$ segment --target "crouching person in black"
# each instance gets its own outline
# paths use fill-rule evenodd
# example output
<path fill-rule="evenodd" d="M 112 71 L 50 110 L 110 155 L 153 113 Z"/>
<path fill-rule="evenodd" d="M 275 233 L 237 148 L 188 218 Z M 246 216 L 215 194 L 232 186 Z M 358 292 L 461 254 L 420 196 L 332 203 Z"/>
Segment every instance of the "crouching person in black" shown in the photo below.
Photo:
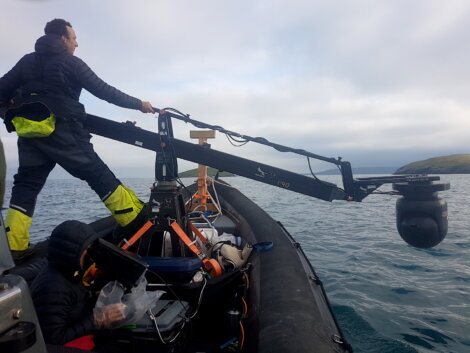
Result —
<path fill-rule="evenodd" d="M 91 289 L 82 284 L 82 278 L 85 266 L 87 249 L 96 238 L 94 230 L 86 224 L 78 221 L 67 221 L 54 228 L 49 241 L 48 265 L 38 276 L 31 285 L 33 299 L 46 343 L 64 345 L 81 348 L 92 348 L 92 334 L 97 329 L 106 328 L 124 319 L 124 306 L 120 304 L 109 305 L 96 315 L 92 314 L 96 299 Z"/>

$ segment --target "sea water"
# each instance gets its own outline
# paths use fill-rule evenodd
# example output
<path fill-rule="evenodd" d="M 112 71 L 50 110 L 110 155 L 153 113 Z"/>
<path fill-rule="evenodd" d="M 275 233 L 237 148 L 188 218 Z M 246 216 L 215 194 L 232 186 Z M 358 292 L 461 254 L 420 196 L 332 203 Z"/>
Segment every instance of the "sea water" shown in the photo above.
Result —
<path fill-rule="evenodd" d="M 470 175 L 443 175 L 440 179 L 451 182 L 451 189 L 439 194 L 448 201 L 449 213 L 449 230 L 446 239 L 434 248 L 426 250 L 413 248 L 405 243 L 398 235 L 395 224 L 395 195 L 370 195 L 361 203 L 337 201 L 330 203 L 238 177 L 225 178 L 231 185 L 239 189 L 270 214 L 275 220 L 280 221 L 301 245 L 323 282 L 334 312 L 344 334 L 356 352 L 470 352 Z M 32 242 L 46 238 L 57 224 L 68 219 L 76 219 L 89 223 L 109 214 L 87 183 L 74 179 L 48 180 L 39 197 L 31 231 Z M 152 179 L 122 179 L 124 183 L 133 189 L 142 200 L 148 199 Z M 324 176 L 324 180 L 338 184 L 341 178 L 334 176 Z M 6 205 L 11 187 L 10 181 L 7 185 Z M 389 191 L 391 186 L 383 186 L 380 190 Z M 188 185 L 192 183 L 192 179 L 182 179 Z"/>

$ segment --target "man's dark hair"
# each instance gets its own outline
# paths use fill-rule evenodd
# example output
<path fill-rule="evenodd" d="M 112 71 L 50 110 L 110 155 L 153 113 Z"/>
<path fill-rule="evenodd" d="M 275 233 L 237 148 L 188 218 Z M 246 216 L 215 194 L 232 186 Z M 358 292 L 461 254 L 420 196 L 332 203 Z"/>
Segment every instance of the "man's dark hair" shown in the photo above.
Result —
<path fill-rule="evenodd" d="M 54 19 L 46 24 L 44 31 L 46 35 L 52 34 L 62 36 L 64 36 L 68 38 L 68 33 L 66 28 L 67 26 L 72 27 L 72 26 L 69 22 L 62 19 Z"/>

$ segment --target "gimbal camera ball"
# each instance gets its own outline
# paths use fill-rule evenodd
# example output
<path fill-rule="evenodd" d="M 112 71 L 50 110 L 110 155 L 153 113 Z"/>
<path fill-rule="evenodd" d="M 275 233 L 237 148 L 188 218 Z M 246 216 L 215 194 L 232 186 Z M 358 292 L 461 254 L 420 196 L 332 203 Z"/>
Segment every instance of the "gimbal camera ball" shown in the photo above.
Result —
<path fill-rule="evenodd" d="M 443 240 L 447 233 L 448 228 L 447 209 L 447 202 L 437 196 L 438 192 L 450 189 L 450 183 L 435 183 L 428 181 L 411 181 L 404 183 L 397 183 L 393 184 L 393 189 L 399 191 L 403 196 L 397 200 L 396 207 L 396 222 L 398 231 L 403 240 L 414 247 L 423 248 L 430 248 L 438 244 Z"/>

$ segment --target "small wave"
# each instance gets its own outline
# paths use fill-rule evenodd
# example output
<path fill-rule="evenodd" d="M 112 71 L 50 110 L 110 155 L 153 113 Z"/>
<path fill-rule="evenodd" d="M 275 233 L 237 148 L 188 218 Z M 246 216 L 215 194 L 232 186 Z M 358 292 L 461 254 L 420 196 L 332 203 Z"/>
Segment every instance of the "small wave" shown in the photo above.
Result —
<path fill-rule="evenodd" d="M 418 265 L 403 265 L 393 264 L 392 266 L 399 269 L 402 269 L 410 271 L 419 271 L 423 270 L 423 267 Z"/>
<path fill-rule="evenodd" d="M 392 292 L 399 294 L 405 295 L 407 294 L 417 292 L 413 290 L 409 290 L 404 288 L 395 288 L 391 290 L 393 291 Z"/>

